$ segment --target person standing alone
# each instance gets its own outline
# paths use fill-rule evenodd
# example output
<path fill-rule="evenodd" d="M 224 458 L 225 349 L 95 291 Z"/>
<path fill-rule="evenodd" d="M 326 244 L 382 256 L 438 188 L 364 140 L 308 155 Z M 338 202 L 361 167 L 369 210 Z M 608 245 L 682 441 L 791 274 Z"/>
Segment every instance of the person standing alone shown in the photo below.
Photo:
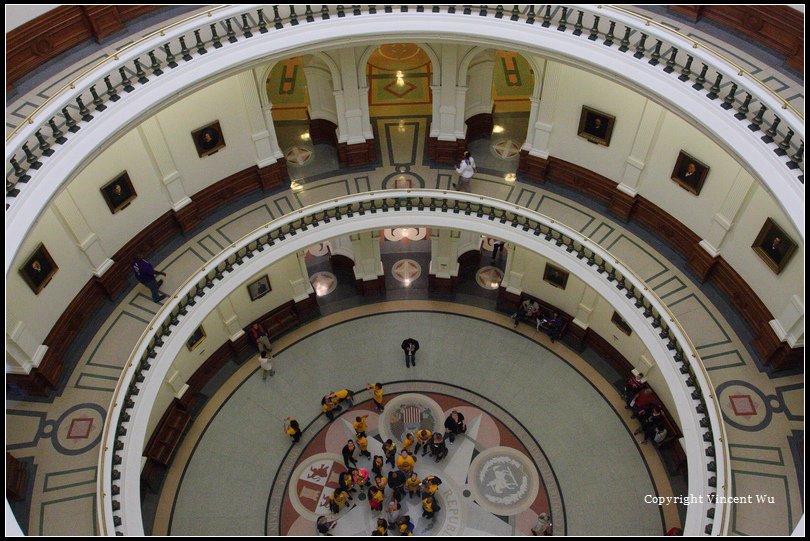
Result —
<path fill-rule="evenodd" d="M 456 171 L 459 175 L 458 183 L 453 185 L 453 187 L 460 191 L 470 192 L 470 182 L 472 177 L 476 171 L 475 161 L 470 155 L 469 151 L 465 151 L 462 159 L 458 167 L 456 167 Z"/>
<path fill-rule="evenodd" d="M 419 348 L 419 342 L 412 338 L 407 338 L 402 342 L 401 347 L 405 353 L 406 368 L 412 365 L 415 367 L 415 355 Z"/>

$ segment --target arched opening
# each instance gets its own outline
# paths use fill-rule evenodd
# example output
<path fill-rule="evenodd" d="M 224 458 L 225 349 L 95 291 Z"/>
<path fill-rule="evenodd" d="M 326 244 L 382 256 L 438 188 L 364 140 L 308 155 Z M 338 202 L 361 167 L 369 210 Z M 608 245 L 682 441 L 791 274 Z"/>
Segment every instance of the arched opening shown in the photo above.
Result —
<path fill-rule="evenodd" d="M 531 98 L 535 90 L 535 72 L 528 60 L 520 54 L 512 51 L 486 49 L 477 54 L 470 62 L 466 74 L 467 96 L 465 110 L 465 121 L 467 125 L 467 144 L 470 151 L 475 157 L 478 167 L 513 176 L 517 169 L 520 150 L 526 139 L 531 107 Z"/>
<path fill-rule="evenodd" d="M 366 51 L 365 76 L 368 89 L 368 113 L 370 123 L 380 143 L 381 159 L 401 171 L 405 171 L 416 163 L 416 157 L 423 152 L 433 107 L 433 99 L 431 85 L 435 67 L 430 55 L 421 47 L 413 43 L 392 43 L 378 46 Z"/>
<path fill-rule="evenodd" d="M 269 102 L 272 106 L 273 123 L 279 145 L 286 161 L 291 180 L 296 181 L 322 173 L 338 169 L 336 128 L 337 120 L 335 100 L 333 95 L 331 74 L 327 65 L 315 55 L 305 55 L 280 61 L 272 68 L 265 82 L 265 88 Z"/>

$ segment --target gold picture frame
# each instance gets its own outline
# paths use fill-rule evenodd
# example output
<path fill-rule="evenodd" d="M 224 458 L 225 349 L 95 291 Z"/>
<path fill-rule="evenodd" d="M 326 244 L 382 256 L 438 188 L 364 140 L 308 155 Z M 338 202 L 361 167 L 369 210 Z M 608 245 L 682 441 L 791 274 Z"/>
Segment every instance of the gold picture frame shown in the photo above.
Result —
<path fill-rule="evenodd" d="M 19 272 L 26 283 L 31 289 L 37 295 L 46 287 L 58 270 L 59 268 L 43 244 L 40 244 L 34 252 L 25 262 L 23 266 L 19 268 Z"/>
<path fill-rule="evenodd" d="M 615 123 L 616 117 L 614 116 L 583 105 L 580 118 L 577 135 L 584 138 L 593 143 L 605 146 L 609 146 Z"/>
<path fill-rule="evenodd" d="M 197 347 L 204 341 L 207 336 L 202 325 L 200 325 L 192 334 L 186 341 L 186 347 L 190 350 L 188 351 L 192 351 Z"/>
<path fill-rule="evenodd" d="M 212 155 L 226 146 L 222 130 L 218 120 L 191 132 L 191 134 L 199 157 L 201 158 Z"/>
<path fill-rule="evenodd" d="M 783 229 L 771 218 L 767 218 L 752 246 L 754 250 L 772 271 L 774 271 L 777 275 L 781 273 L 797 248 L 797 243 L 787 235 Z"/>
<path fill-rule="evenodd" d="M 710 167 L 685 152 L 681 150 L 671 175 L 671 179 L 683 188 L 695 195 L 699 195 L 701 191 L 709 171 Z"/>
<path fill-rule="evenodd" d="M 137 196 L 127 171 L 125 171 L 99 189 L 102 195 L 109 208 L 111 213 L 115 214 L 127 208 Z"/>

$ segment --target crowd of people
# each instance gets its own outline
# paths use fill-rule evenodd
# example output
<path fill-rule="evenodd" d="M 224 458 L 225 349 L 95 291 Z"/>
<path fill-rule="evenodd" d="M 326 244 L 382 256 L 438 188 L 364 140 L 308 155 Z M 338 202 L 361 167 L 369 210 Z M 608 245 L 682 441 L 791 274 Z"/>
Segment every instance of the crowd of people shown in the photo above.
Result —
<path fill-rule="evenodd" d="M 655 394 L 645 381 L 642 374 L 633 373 L 626 381 L 622 393 L 626 403 L 626 408 L 633 411 L 632 418 L 637 418 L 641 425 L 633 434 L 644 433 L 643 445 L 652 440 L 655 446 L 660 446 L 665 440 L 668 434 L 663 407 Z"/>
<path fill-rule="evenodd" d="M 514 325 L 514 329 L 518 327 L 521 321 L 529 323 L 534 323 L 537 331 L 543 330 L 547 332 L 553 344 L 561 335 L 565 324 L 565 321 L 558 312 L 554 312 L 549 316 L 543 311 L 538 302 L 530 298 L 526 298 L 521 304 L 520 309 L 511 315 Z"/>
<path fill-rule="evenodd" d="M 452 444 L 458 436 L 465 433 L 467 428 L 462 413 L 454 410 L 447 417 L 444 423 L 444 431 L 432 432 L 426 428 L 421 428 L 414 433 L 407 433 L 402 441 L 400 450 L 392 439 L 387 439 L 382 446 L 382 455 L 373 456 L 368 450 L 368 415 L 356 416 L 352 425 L 355 432 L 354 438 L 347 440 L 341 451 L 346 471 L 340 474 L 337 487 L 327 498 L 331 516 L 318 518 L 317 527 L 319 534 L 327 535 L 335 527 L 340 511 L 351 506 L 355 495 L 360 491 L 366 492 L 368 504 L 374 513 L 379 513 L 373 535 L 413 535 L 414 525 L 410 517 L 403 510 L 402 503 L 405 498 L 409 500 L 416 498 L 421 504 L 423 518 L 431 520 L 442 510 L 436 494 L 442 481 L 437 475 L 419 475 L 418 461 L 428 455 L 438 463 L 448 455 L 447 441 Z M 330 422 L 335 419 L 336 414 L 353 406 L 354 393 L 346 388 L 326 394 L 321 401 L 322 410 Z M 374 406 L 381 412 L 384 408 L 384 391 L 381 382 L 367 385 Z M 284 424 L 285 433 L 296 443 L 300 441 L 301 431 L 299 423 L 293 417 L 288 417 Z"/>

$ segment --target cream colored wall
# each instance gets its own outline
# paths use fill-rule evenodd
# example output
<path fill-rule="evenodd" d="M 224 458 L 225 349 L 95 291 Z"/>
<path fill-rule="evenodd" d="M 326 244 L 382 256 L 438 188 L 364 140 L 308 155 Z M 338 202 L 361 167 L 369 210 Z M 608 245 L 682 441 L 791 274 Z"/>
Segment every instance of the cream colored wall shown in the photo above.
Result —
<path fill-rule="evenodd" d="M 233 76 L 194 93 L 156 115 L 159 122 L 187 194 L 191 195 L 232 174 L 256 164 L 257 158 L 250 132 L 241 90 L 237 76 Z M 216 120 L 220 122 L 226 146 L 213 155 L 199 158 L 190 133 Z"/>
<path fill-rule="evenodd" d="M 217 309 L 204 318 L 202 325 L 206 333 L 206 339 L 191 352 L 184 346 L 175 359 L 172 368 L 168 371 L 167 379 L 171 379 L 174 371 L 178 372 L 173 384 L 164 381 L 158 394 L 148 425 L 147 434 L 151 435 L 160 419 L 171 402 L 176 392 L 215 351 L 229 340 L 229 332 Z M 252 321 L 293 299 L 293 292 L 289 281 L 300 277 L 298 263 L 295 255 L 291 255 L 259 272 L 245 283 L 250 283 L 266 274 L 270 277 L 271 291 L 255 302 L 251 302 L 246 285 L 235 290 L 227 299 L 238 317 L 241 326 L 245 327 Z"/>
<path fill-rule="evenodd" d="M 133 130 L 126 134 L 85 167 L 67 189 L 90 228 L 99 238 L 102 246 L 110 257 L 128 242 L 132 237 L 171 209 L 170 199 L 139 130 Z M 137 196 L 127 208 L 115 214 L 111 213 L 99 189 L 124 171 L 128 173 Z"/>
<path fill-rule="evenodd" d="M 586 168 L 618 182 L 624 170 L 625 160 L 631 150 L 646 98 L 620 85 L 602 77 L 567 66 L 562 66 L 556 103 L 549 103 L 541 97 L 540 108 L 549 107 L 554 109 L 549 150 L 551 155 Z M 617 117 L 609 147 L 592 143 L 577 135 L 581 111 L 583 105 Z"/>
<path fill-rule="evenodd" d="M 738 217 L 738 221 L 728 234 L 721 248 L 722 257 L 745 278 L 749 286 L 753 288 L 774 316 L 779 316 L 790 301 L 792 295 L 804 296 L 805 251 L 803 245 L 799 246 L 781 273 L 777 276 L 751 247 L 767 218 L 773 218 L 777 223 L 795 242 L 800 238 L 798 234 L 776 204 L 772 197 L 759 185 L 755 185 L 753 194 L 745 207 Z"/>
<path fill-rule="evenodd" d="M 649 200 L 668 213 L 676 217 L 702 238 L 708 235 L 713 216 L 717 211 L 741 168 L 739 164 L 722 149 L 690 124 L 671 113 L 666 113 L 664 120 L 647 157 L 645 168 L 641 173 L 639 185 L 639 194 Z M 700 194 L 696 196 L 683 188 L 671 179 L 673 169 L 681 150 L 707 165 L 710 169 Z"/>
<path fill-rule="evenodd" d="M 15 316 L 19 318 L 39 343 L 43 341 L 65 309 L 91 276 L 93 271 L 88 260 L 77 246 L 73 238 L 63 225 L 52 209 L 48 208 L 42 215 L 22 245 L 19 254 L 12 264 L 13 271 L 8 274 L 6 283 L 7 303 L 14 306 Z M 17 271 L 33 253 L 42 242 L 58 267 L 58 270 L 48 285 L 37 295 L 29 287 Z M 7 328 L 15 323 L 8 321 Z"/>
<path fill-rule="evenodd" d="M 549 150 L 551 155 L 587 168 L 618 183 L 623 179 L 627 158 L 631 153 L 646 99 L 632 90 L 599 76 L 562 64 L 557 92 L 545 92 L 540 107 L 554 110 Z M 676 218 L 703 239 L 710 237 L 714 215 L 718 213 L 741 168 L 737 161 L 694 126 L 672 113 L 666 112 L 654 135 L 652 144 L 646 156 L 636 157 L 645 160 L 637 188 L 640 195 Z M 767 217 L 773 218 L 795 239 L 800 239 L 772 197 L 758 183 L 747 206 L 743 207 L 720 249 L 720 254 L 742 277 L 775 316 L 788 304 L 791 295 L 803 293 L 803 248 L 799 248 L 784 272 L 777 277 L 750 248 Z M 595 145 L 576 135 L 581 108 L 584 104 L 617 117 L 610 146 Z M 697 197 L 671 180 L 672 171 L 681 149 L 711 167 L 701 192 Z M 553 101 L 548 95 L 557 96 Z"/>

